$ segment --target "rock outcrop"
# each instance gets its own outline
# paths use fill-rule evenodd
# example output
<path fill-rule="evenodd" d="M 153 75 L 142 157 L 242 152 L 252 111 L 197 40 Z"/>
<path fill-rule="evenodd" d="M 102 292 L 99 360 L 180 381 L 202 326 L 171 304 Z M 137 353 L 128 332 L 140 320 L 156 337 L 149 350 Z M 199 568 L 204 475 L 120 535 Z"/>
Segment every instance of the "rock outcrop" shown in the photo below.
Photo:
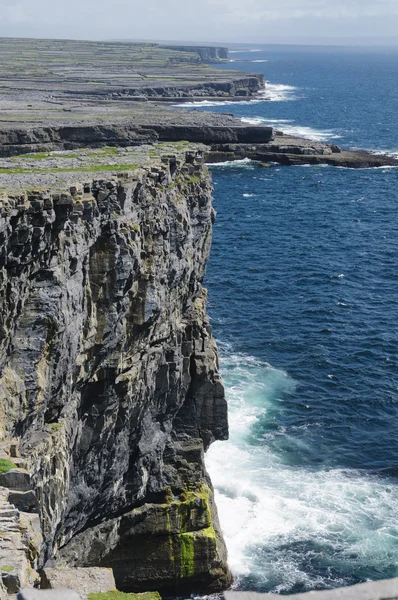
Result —
<path fill-rule="evenodd" d="M 108 175 L 64 189 L 49 189 L 5 194 L 0 203 L 0 431 L 3 439 L 17 438 L 39 503 L 43 538 L 38 567 L 55 566 L 59 559 L 75 567 L 113 567 L 117 585 L 121 590 L 219 591 L 230 584 L 225 547 L 218 523 L 211 484 L 204 467 L 203 452 L 214 441 L 228 438 L 226 401 L 218 369 L 217 351 L 206 312 L 206 293 L 202 285 L 211 242 L 212 220 L 211 181 L 199 150 L 153 159 L 152 164 L 117 176 Z"/>
<path fill-rule="evenodd" d="M 198 46 L 172 45 L 161 46 L 166 48 L 180 52 L 185 52 L 192 53 L 195 55 L 197 54 L 201 62 L 208 63 L 215 63 L 224 62 L 229 59 L 229 52 L 227 47 Z"/>
<path fill-rule="evenodd" d="M 210 125 L 205 123 L 201 125 L 187 124 L 176 125 L 155 122 L 150 125 L 127 122 L 121 124 L 41 127 L 19 128 L 12 128 L 0 130 L 0 157 L 6 157 L 26 153 L 104 146 L 136 146 L 155 143 L 159 141 L 164 142 L 186 141 L 195 143 L 224 144 L 266 143 L 273 139 L 274 130 L 270 127 L 245 126 L 238 122 L 230 126 L 220 125 Z"/>

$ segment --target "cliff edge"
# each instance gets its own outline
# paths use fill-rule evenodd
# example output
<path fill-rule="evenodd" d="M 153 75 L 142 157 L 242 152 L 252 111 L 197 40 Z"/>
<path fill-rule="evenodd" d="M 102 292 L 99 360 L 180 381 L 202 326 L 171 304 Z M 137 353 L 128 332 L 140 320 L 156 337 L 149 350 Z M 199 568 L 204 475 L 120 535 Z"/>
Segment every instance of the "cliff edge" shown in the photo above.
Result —
<path fill-rule="evenodd" d="M 1 175 L 2 195 L 0 206 L 0 428 L 3 441 L 14 439 L 38 503 L 25 511 L 39 511 L 43 539 L 33 565 L 39 571 L 44 565 L 101 566 L 113 568 L 118 589 L 126 591 L 163 590 L 173 594 L 197 591 L 219 591 L 229 586 L 231 580 L 211 486 L 202 455 L 213 441 L 228 438 L 226 398 L 218 369 L 217 350 L 206 311 L 206 292 L 201 286 L 210 249 L 213 218 L 212 185 L 200 147 L 171 152 L 155 147 L 121 150 L 117 157 L 100 150 L 76 156 L 65 153 L 64 160 L 78 165 L 48 169 L 38 166 L 41 156 L 32 157 L 25 170 L 18 166 Z M 45 159 L 59 161 L 60 154 Z"/>

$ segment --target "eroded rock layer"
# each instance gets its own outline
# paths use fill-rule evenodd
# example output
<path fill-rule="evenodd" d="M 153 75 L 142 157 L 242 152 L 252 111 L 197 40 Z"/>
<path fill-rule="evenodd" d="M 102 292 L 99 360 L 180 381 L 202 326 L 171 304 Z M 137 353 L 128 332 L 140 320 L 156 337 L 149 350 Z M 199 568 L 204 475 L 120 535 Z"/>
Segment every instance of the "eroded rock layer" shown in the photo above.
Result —
<path fill-rule="evenodd" d="M 204 467 L 203 452 L 214 440 L 228 438 L 226 401 L 218 370 L 217 352 L 206 311 L 206 292 L 201 286 L 209 253 L 214 212 L 211 203 L 211 181 L 199 150 L 166 157 L 128 173 L 105 177 L 71 187 L 69 192 L 42 190 L 4 195 L 0 205 L 0 426 L 3 439 L 19 438 L 22 457 L 26 459 L 40 507 L 44 541 L 38 565 L 64 563 L 74 566 L 113 566 L 118 588 L 125 590 L 165 589 L 172 590 L 222 590 L 231 582 L 210 483 Z"/>

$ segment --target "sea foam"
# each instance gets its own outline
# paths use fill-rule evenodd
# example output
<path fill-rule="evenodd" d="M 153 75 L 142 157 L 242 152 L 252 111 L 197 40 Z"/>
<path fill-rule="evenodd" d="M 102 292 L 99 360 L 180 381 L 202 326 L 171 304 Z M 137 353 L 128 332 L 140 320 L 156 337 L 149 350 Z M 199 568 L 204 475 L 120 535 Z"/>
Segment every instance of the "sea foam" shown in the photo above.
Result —
<path fill-rule="evenodd" d="M 230 566 L 239 584 L 256 573 L 256 588 L 279 593 L 289 591 L 295 586 L 315 587 L 329 583 L 334 586 L 345 583 L 343 579 L 333 578 L 333 572 L 343 571 L 343 564 L 368 563 L 382 567 L 386 561 L 392 560 L 398 537 L 398 490 L 386 480 L 364 474 L 359 471 L 339 469 L 319 470 L 301 468 L 284 464 L 283 457 L 272 449 L 277 438 L 286 438 L 290 445 L 304 443 L 293 437 L 289 439 L 289 432 L 280 427 L 258 437 L 259 423 L 270 417 L 273 405 L 283 402 L 284 395 L 294 391 L 296 384 L 287 374 L 251 357 L 226 351 L 225 346 L 221 366 L 229 402 L 230 440 L 213 444 L 207 454 L 206 463 L 214 485 L 220 520 L 228 548 Z M 317 569 L 302 569 L 302 560 L 329 564 L 329 571 L 321 578 Z M 311 423 L 311 427 L 323 425 Z M 388 527 L 377 525 L 389 523 Z"/>
<path fill-rule="evenodd" d="M 267 82 L 264 89 L 260 91 L 256 97 L 248 100 L 236 100 L 232 99 L 224 100 L 206 100 L 190 101 L 174 105 L 174 107 L 210 107 L 236 105 L 243 106 L 245 105 L 258 104 L 265 101 L 278 102 L 283 102 L 295 100 L 297 99 L 296 92 L 298 88 L 289 85 L 277 84 L 271 84 Z"/>
<path fill-rule="evenodd" d="M 264 117 L 242 117 L 241 121 L 248 124 L 265 125 L 272 126 L 283 131 L 284 133 L 317 141 L 329 141 L 337 139 L 341 137 L 338 133 L 333 130 L 322 130 L 296 124 L 293 120 L 275 119 L 268 119 Z"/>

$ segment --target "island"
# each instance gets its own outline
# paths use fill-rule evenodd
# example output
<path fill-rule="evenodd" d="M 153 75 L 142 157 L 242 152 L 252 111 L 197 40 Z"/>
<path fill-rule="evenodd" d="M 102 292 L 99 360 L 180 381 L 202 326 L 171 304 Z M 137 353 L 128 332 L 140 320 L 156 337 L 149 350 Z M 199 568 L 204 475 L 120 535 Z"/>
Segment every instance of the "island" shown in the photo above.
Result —
<path fill-rule="evenodd" d="M 263 76 L 219 70 L 208 63 L 229 60 L 225 48 L 50 40 L 1 39 L 0 78 L 0 600 L 21 593 L 23 599 L 37 598 L 35 588 L 50 589 L 55 600 L 58 589 L 76 590 L 73 598 L 96 600 L 126 599 L 159 600 L 159 592 L 167 596 L 222 592 L 233 584 L 211 484 L 203 455 L 214 441 L 228 439 L 227 403 L 219 369 L 218 352 L 206 306 L 208 296 L 203 284 L 210 249 L 215 212 L 212 206 L 212 179 L 206 163 L 248 158 L 264 165 L 326 164 L 359 168 L 398 164 L 395 159 L 288 136 L 272 128 L 245 124 L 229 114 L 215 114 L 167 106 L 192 99 L 253 99 L 264 90 Z"/>

